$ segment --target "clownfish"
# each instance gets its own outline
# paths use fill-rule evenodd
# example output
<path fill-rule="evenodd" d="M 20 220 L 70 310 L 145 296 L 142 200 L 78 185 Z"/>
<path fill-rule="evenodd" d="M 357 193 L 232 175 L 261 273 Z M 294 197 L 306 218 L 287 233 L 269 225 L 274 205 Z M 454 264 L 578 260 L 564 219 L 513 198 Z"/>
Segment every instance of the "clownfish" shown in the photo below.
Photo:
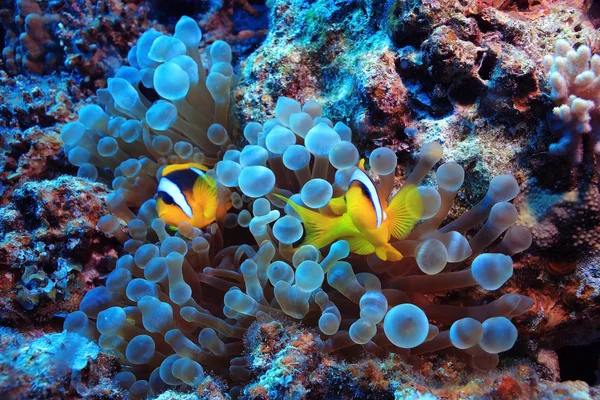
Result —
<path fill-rule="evenodd" d="M 215 178 L 206 173 L 209 168 L 203 165 L 193 163 L 169 165 L 162 170 L 157 191 L 156 207 L 158 215 L 172 230 L 176 230 L 179 224 L 185 221 L 198 228 L 204 228 L 225 214 L 232 205 L 229 199 L 220 199 L 222 193 Z"/>
<path fill-rule="evenodd" d="M 362 168 L 357 168 L 351 176 L 349 183 L 349 189 L 343 197 L 333 198 L 329 203 L 330 208 L 336 216 L 327 216 L 301 206 L 284 197 L 276 196 L 291 206 L 301 218 L 304 224 L 306 234 L 302 245 L 312 245 L 319 249 L 339 240 L 346 240 L 349 244 L 351 252 L 361 255 L 376 253 L 379 258 L 385 261 L 398 261 L 404 256 L 389 243 L 392 236 L 397 239 L 403 239 L 410 233 L 423 214 L 423 204 L 416 185 L 408 185 L 404 187 L 393 197 L 389 203 L 382 201 L 374 183 Z"/>

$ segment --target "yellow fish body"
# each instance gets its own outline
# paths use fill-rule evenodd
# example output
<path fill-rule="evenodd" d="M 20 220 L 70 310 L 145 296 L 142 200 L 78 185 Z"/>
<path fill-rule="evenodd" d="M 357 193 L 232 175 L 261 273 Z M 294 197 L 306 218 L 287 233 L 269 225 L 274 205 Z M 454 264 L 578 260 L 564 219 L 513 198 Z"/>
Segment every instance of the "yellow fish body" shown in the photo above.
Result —
<path fill-rule="evenodd" d="M 220 199 L 219 185 L 215 179 L 207 173 L 208 167 L 194 163 L 170 165 L 164 168 L 158 185 L 156 205 L 158 215 L 168 225 L 175 228 L 182 222 L 189 222 L 193 227 L 204 228 L 225 214 L 231 206 L 230 201 Z"/>
<path fill-rule="evenodd" d="M 339 216 L 332 217 L 326 216 L 301 206 L 283 197 L 277 196 L 288 203 L 300 216 L 304 224 L 306 234 L 302 245 L 312 245 L 320 249 L 340 239 L 346 240 L 349 244 L 351 252 L 361 255 L 375 253 L 380 259 L 390 261 L 399 261 L 403 255 L 389 243 L 392 236 L 398 239 L 402 239 L 408 235 L 422 216 L 423 206 L 417 187 L 413 185 L 405 186 L 393 197 L 389 203 L 381 201 L 374 183 L 362 169 L 357 168 L 350 178 L 349 188 L 345 196 L 332 199 L 329 204 L 332 211 Z"/>

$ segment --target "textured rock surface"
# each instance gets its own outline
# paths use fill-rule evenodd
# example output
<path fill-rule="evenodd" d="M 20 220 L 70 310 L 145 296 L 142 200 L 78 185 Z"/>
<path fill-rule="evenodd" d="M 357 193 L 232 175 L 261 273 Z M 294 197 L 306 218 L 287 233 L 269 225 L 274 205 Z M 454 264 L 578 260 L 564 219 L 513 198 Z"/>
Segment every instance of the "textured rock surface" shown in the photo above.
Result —
<path fill-rule="evenodd" d="M 123 394 L 112 383 L 109 377 L 114 374 L 118 365 L 114 360 L 99 352 L 97 345 L 78 335 L 69 333 L 37 334 L 31 336 L 24 336 L 15 331 L 0 326 L 0 396 L 5 399 L 50 398 L 123 399 Z"/>
<path fill-rule="evenodd" d="M 41 75 L 65 69 L 77 70 L 87 81 L 97 85 L 96 79 L 104 80 L 104 75 L 114 73 L 114 68 L 121 64 L 130 46 L 129 43 L 148 27 L 146 12 L 143 3 L 115 1 L 76 1 L 41 3 L 30 0 L 17 0 L 11 5 L 7 4 L 0 10 L 2 17 L 1 21 L 5 35 L 5 47 L 3 51 L 4 70 L 10 74 L 29 73 Z"/>
<path fill-rule="evenodd" d="M 544 85 L 542 73 L 539 69 L 542 57 L 553 47 L 557 35 L 595 45 L 593 26 L 585 21 L 585 15 L 568 2 L 549 4 L 539 12 L 498 10 L 474 1 L 458 3 L 447 1 L 385 3 L 367 2 L 364 6 L 354 2 L 274 2 L 271 10 L 271 29 L 265 42 L 243 66 L 240 86 L 236 94 L 238 113 L 242 120 L 255 120 L 272 115 L 274 103 L 279 96 L 287 95 L 303 100 L 314 97 L 327 105 L 326 114 L 337 120 L 347 120 L 359 135 L 369 135 L 369 139 L 406 149 L 410 143 L 403 131 L 407 126 L 419 128 L 421 142 L 435 138 L 442 139 L 457 159 L 467 159 L 501 140 L 511 145 L 499 165 L 476 159 L 487 172 L 508 169 L 526 143 L 523 139 L 545 116 L 547 103 L 539 89 Z M 459 148 L 452 141 L 466 142 Z M 465 147 L 474 149 L 465 154 Z"/>
<path fill-rule="evenodd" d="M 96 230 L 95 226 L 100 216 L 104 214 L 104 199 L 108 192 L 104 185 L 91 183 L 84 180 L 64 176 L 54 180 L 26 182 L 10 194 L 8 203 L 0 208 L 0 270 L 4 278 L 0 289 L 2 306 L 0 313 L 0 321 L 13 325 L 26 325 L 30 323 L 42 323 L 62 313 L 76 309 L 86 284 L 109 270 L 106 257 L 111 254 L 113 243 Z M 22 311 L 35 309 L 32 313 Z"/>
<path fill-rule="evenodd" d="M 112 243 L 95 229 L 98 218 L 105 213 L 104 199 L 108 192 L 107 185 L 92 183 L 65 175 L 75 172 L 64 156 L 59 135 L 61 125 L 72 118 L 82 99 L 90 95 L 76 84 L 75 78 L 65 74 L 55 74 L 47 78 L 18 76 L 12 77 L 0 71 L 2 83 L 0 91 L 2 121 L 0 125 L 0 273 L 0 323 L 15 326 L 41 326 L 56 317 L 77 308 L 87 283 L 101 275 L 95 268 L 106 269 L 106 256 L 111 253 Z"/>
<path fill-rule="evenodd" d="M 541 379 L 530 366 L 513 363 L 504 365 L 502 369 L 488 374 L 467 373 L 462 360 L 448 356 L 441 360 L 437 357 L 414 366 L 406 364 L 391 357 L 385 360 L 372 359 L 359 362 L 345 362 L 318 352 L 322 343 L 317 334 L 294 325 L 277 321 L 256 324 L 254 332 L 250 337 L 250 355 L 253 359 L 252 365 L 258 377 L 244 389 L 245 398 L 254 399 L 298 398 L 316 399 L 321 398 L 343 399 L 352 398 L 397 399 L 401 398 L 422 399 L 433 399 L 490 398 L 495 399 L 540 398 L 566 399 L 573 398 L 591 399 L 599 396 L 600 392 L 581 381 L 574 381 L 558 383 Z"/>
<path fill-rule="evenodd" d="M 202 3 L 182 1 L 179 10 L 174 3 L 168 10 L 162 8 L 160 2 L 140 0 L 94 0 L 90 1 L 74 0 L 59 2 L 42 3 L 31 0 L 17 0 L 12 4 L 3 5 L 0 9 L 0 34 L 4 33 L 4 47 L 0 64 L 0 69 L 13 76 L 23 73 L 42 75 L 58 71 L 72 71 L 76 77 L 80 77 L 84 85 L 91 88 L 105 87 L 106 78 L 112 76 L 125 61 L 130 47 L 145 30 L 152 28 L 165 31 L 163 24 L 170 29 L 177 16 L 200 14 L 200 25 L 207 34 L 203 43 L 209 44 L 216 40 L 223 39 L 231 43 L 236 56 L 245 58 L 263 41 L 267 31 L 266 7 L 262 4 L 251 5 L 248 1 L 219 0 Z"/>

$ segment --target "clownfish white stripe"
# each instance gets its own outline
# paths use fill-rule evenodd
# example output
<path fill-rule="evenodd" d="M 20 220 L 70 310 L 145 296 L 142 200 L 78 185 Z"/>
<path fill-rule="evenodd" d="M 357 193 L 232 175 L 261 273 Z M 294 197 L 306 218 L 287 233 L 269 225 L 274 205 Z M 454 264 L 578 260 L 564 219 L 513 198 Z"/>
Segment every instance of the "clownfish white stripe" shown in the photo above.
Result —
<path fill-rule="evenodd" d="M 373 182 L 365 172 L 358 168 L 352 174 L 350 179 L 350 183 L 356 181 L 362 184 L 366 188 L 375 211 L 376 215 L 376 226 L 378 229 L 381 225 L 383 220 L 383 211 L 381 205 L 380 199 L 376 188 Z"/>
<path fill-rule="evenodd" d="M 178 186 L 170 180 L 164 177 L 162 177 L 159 182 L 158 188 L 158 192 L 164 192 L 170 196 L 173 200 L 189 218 L 193 218 L 193 213 L 191 208 L 186 200 L 184 195 Z"/>
<path fill-rule="evenodd" d="M 189 168 L 199 176 L 202 176 L 206 173 L 200 169 L 193 167 Z"/>

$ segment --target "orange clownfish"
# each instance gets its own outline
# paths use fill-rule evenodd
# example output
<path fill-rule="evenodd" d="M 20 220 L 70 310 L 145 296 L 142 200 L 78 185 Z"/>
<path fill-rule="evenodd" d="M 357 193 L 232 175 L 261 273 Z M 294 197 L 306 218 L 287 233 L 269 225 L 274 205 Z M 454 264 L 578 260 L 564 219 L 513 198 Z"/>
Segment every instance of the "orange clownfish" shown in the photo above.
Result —
<path fill-rule="evenodd" d="M 172 229 L 176 229 L 180 223 L 185 221 L 198 228 L 204 228 L 224 215 L 231 206 L 231 202 L 227 199 L 223 201 L 222 191 L 217 181 L 207 173 L 208 167 L 194 163 L 169 165 L 162 170 L 158 186 L 156 204 L 158 216 L 166 222 Z"/>
<path fill-rule="evenodd" d="M 375 185 L 368 175 L 358 167 L 351 176 L 348 190 L 345 196 L 332 199 L 329 203 L 330 208 L 336 216 L 326 216 L 301 206 L 283 197 L 277 196 L 282 200 L 288 203 L 300 216 L 304 224 L 306 234 L 302 245 L 312 245 L 318 248 L 324 247 L 338 240 L 346 240 L 350 246 L 350 251 L 356 254 L 363 255 L 374 253 L 381 259 L 385 261 L 398 261 L 404 256 L 389 243 L 392 236 L 398 239 L 402 239 L 410 233 L 422 215 L 423 205 L 420 195 L 416 186 L 412 185 L 405 186 L 393 197 L 389 203 L 382 201 Z"/>

